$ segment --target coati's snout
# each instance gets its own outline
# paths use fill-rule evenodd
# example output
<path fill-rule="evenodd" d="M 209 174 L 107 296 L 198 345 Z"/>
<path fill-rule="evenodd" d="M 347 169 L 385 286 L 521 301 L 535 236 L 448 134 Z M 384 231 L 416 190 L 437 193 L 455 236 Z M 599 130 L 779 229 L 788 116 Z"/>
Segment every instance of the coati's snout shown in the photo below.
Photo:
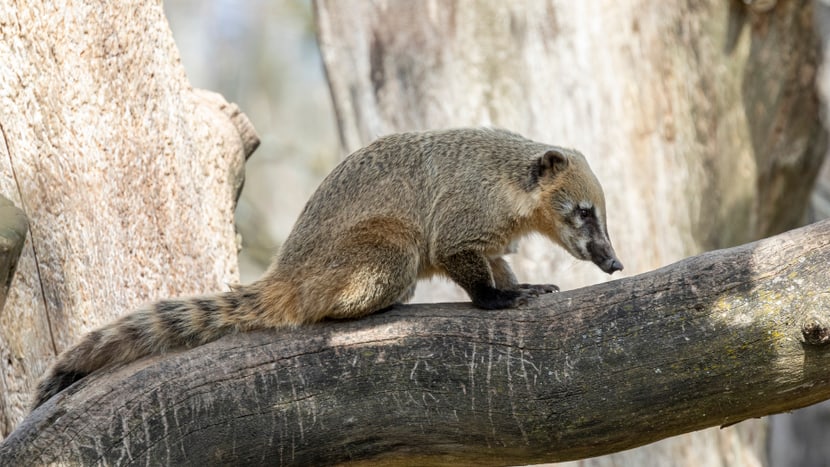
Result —
<path fill-rule="evenodd" d="M 562 230 L 561 238 L 564 247 L 576 258 L 592 262 L 609 275 L 624 268 L 617 256 L 605 230 L 604 223 L 602 217 L 597 215 L 597 209 L 583 202 L 580 207 L 575 208 L 572 214 L 566 218 L 566 226 Z"/>
<path fill-rule="evenodd" d="M 617 258 L 613 248 L 608 240 L 604 239 L 599 241 L 592 241 L 587 244 L 587 249 L 590 256 L 590 260 L 606 273 L 611 274 L 617 271 L 623 270 L 623 266 L 619 259 Z"/>
<path fill-rule="evenodd" d="M 589 167 L 584 157 L 576 151 L 560 150 L 549 150 L 538 161 L 538 173 L 545 175 L 543 181 L 551 184 L 546 191 L 549 201 L 543 205 L 547 213 L 544 217 L 552 228 L 547 232 L 551 239 L 563 246 L 570 254 L 579 259 L 592 262 L 605 272 L 610 274 L 623 269 L 623 265 L 616 255 L 607 233 L 604 195 L 598 180 Z"/>
<path fill-rule="evenodd" d="M 596 263 L 603 271 L 609 274 L 618 271 L 622 271 L 624 268 L 621 262 L 617 258 L 614 258 L 603 261 L 602 263 Z"/>

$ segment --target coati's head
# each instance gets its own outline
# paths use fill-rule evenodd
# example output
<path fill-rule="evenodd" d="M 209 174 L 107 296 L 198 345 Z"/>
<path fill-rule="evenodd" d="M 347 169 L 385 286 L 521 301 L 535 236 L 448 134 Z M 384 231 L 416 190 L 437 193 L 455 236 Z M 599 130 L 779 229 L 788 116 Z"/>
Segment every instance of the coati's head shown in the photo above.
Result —
<path fill-rule="evenodd" d="M 593 262 L 605 272 L 610 274 L 623 269 L 623 265 L 617 257 L 608 236 L 606 224 L 605 199 L 601 186 L 582 155 L 575 151 L 560 149 L 550 149 L 537 159 L 531 172 L 541 190 L 541 195 L 534 217 L 535 228 L 563 247 L 576 258 Z"/>

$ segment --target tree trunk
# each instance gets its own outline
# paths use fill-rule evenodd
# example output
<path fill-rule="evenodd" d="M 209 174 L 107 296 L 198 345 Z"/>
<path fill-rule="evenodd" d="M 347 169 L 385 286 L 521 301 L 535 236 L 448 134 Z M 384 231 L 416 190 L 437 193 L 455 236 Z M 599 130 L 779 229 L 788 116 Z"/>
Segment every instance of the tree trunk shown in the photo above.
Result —
<path fill-rule="evenodd" d="M 818 117 L 818 101 L 814 83 L 819 54 L 810 1 L 752 2 L 706 0 L 693 2 L 650 2 L 641 0 L 436 2 L 316 0 L 320 43 L 339 122 L 344 152 L 349 152 L 380 135 L 396 131 L 471 125 L 497 125 L 541 141 L 575 147 L 584 152 L 606 190 L 609 232 L 628 273 L 644 272 L 705 250 L 743 243 L 793 227 L 802 221 L 807 198 L 827 145 Z M 669 460 L 675 465 L 744 465 L 764 462 L 764 425 L 760 422 L 731 429 L 700 433 L 611 459 L 593 460 L 594 464 L 656 465 Z M 608 279 L 591 265 L 576 262 L 541 239 L 529 239 L 513 263 L 521 279 L 531 282 L 553 282 L 569 288 Z M 443 292 L 441 298 L 464 297 L 461 293 Z"/>
<path fill-rule="evenodd" d="M 242 334 L 163 358 L 154 358 L 93 374 L 36 409 L 0 447 L 0 458 L 10 465 L 89 464 L 206 465 L 327 465 L 362 462 L 401 465 L 501 465 L 576 459 L 627 449 L 684 432 L 795 409 L 830 397 L 830 277 L 825 270 L 830 258 L 830 220 L 753 244 L 707 253 L 649 273 L 573 291 L 547 295 L 520 309 L 483 312 L 465 304 L 403 306 L 359 320 L 306 326 L 295 330 Z"/>
<path fill-rule="evenodd" d="M 82 334 L 153 298 L 223 289 L 237 278 L 237 243 L 233 225 L 234 202 L 241 186 L 244 158 L 256 148 L 257 138 L 245 116 L 217 95 L 192 88 L 187 81 L 159 2 L 104 2 L 79 0 L 61 5 L 37 1 L 11 1 L 0 6 L 0 155 L 0 192 L 26 212 L 30 229 L 5 308 L 0 313 L 0 437 L 7 434 L 28 411 L 35 383 L 55 354 L 73 343 Z"/>

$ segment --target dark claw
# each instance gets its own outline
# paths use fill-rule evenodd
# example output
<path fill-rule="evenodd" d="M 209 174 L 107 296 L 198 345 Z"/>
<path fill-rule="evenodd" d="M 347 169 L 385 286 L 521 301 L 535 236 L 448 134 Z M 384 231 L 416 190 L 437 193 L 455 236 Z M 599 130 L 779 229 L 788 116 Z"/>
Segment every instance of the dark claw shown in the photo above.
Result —
<path fill-rule="evenodd" d="M 556 292 L 560 290 L 558 286 L 551 284 L 526 284 L 524 283 L 517 286 L 517 290 L 528 293 L 534 296 L 538 296 L 538 295 Z"/>
<path fill-rule="evenodd" d="M 548 284 L 518 284 L 514 290 L 503 290 L 492 288 L 483 288 L 476 293 L 472 298 L 474 305 L 483 309 L 503 309 L 526 305 L 534 298 L 540 295 L 560 291 L 556 285 Z"/>

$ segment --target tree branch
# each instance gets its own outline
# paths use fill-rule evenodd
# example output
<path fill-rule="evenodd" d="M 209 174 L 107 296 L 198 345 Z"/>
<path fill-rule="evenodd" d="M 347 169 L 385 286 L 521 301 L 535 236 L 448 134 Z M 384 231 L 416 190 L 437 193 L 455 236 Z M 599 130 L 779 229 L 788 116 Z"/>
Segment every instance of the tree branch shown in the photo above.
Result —
<path fill-rule="evenodd" d="M 626 449 L 684 432 L 789 410 L 830 398 L 830 347 L 827 342 L 830 301 L 830 220 L 759 242 L 700 255 L 649 273 L 545 297 L 523 309 L 485 312 L 460 304 L 402 306 L 361 320 L 234 336 L 190 351 L 147 360 L 86 378 L 31 414 L 0 447 L 0 459 L 11 465 L 45 464 L 49 462 L 203 464 L 227 463 L 312 465 L 351 462 L 514 464 L 577 459 Z"/>

